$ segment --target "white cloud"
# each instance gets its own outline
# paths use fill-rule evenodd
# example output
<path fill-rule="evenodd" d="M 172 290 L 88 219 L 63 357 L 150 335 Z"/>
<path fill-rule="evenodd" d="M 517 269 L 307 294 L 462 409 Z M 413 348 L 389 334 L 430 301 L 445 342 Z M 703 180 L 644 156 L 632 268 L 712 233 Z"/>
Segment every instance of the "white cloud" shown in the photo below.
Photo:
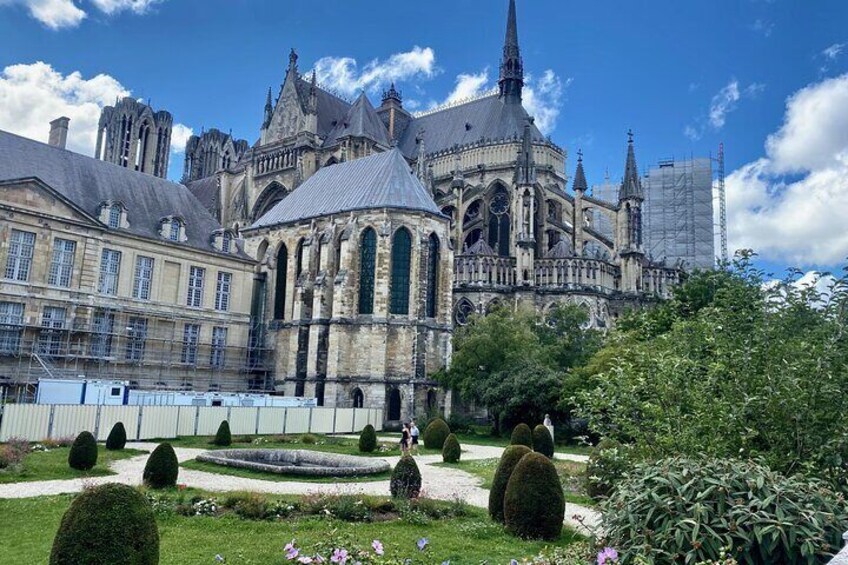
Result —
<path fill-rule="evenodd" d="M 476 97 L 482 94 L 491 87 L 488 86 L 489 79 L 488 74 L 488 68 L 485 68 L 482 72 L 468 74 L 464 73 L 457 75 L 454 88 L 442 104 L 449 104 Z"/>
<path fill-rule="evenodd" d="M 0 0 L 0 7 L 18 5 L 25 7 L 32 17 L 51 29 L 55 30 L 76 27 L 87 17 L 87 13 L 76 4 L 75 0 Z M 130 11 L 136 14 L 145 14 L 151 6 L 165 0 L 91 0 L 92 4 L 99 10 L 108 16 L 124 11 Z"/>
<path fill-rule="evenodd" d="M 116 99 L 131 95 L 130 91 L 116 79 L 106 74 L 101 74 L 86 79 L 78 71 L 64 75 L 42 61 L 31 64 L 9 65 L 0 72 L 0 129 L 41 141 L 46 142 L 49 134 L 49 122 L 63 115 L 70 118 L 68 149 L 90 156 L 94 154 L 99 117 L 103 106 L 113 104 Z M 172 132 L 172 148 L 178 152 L 183 151 L 191 129 L 181 124 L 174 124 Z"/>
<path fill-rule="evenodd" d="M 708 111 L 707 116 L 696 119 L 696 123 L 686 125 L 683 132 L 686 137 L 694 141 L 700 139 L 708 128 L 717 131 L 724 127 L 728 115 L 737 109 L 739 101 L 745 98 L 755 99 L 765 88 L 765 84 L 753 83 L 741 89 L 738 80 L 732 79 L 712 97 Z"/>
<path fill-rule="evenodd" d="M 842 52 L 846 44 L 844 43 L 834 43 L 822 51 L 821 54 L 824 58 L 832 61 L 836 59 Z"/>
<path fill-rule="evenodd" d="M 752 248 L 766 259 L 799 266 L 819 265 L 828 266 L 843 262 L 848 254 L 848 232 L 845 228 L 845 219 L 848 215 L 848 73 L 806 86 L 788 98 L 783 126 L 767 138 L 765 145 L 766 155 L 733 171 L 727 178 L 728 228 L 731 248 Z"/>
<path fill-rule="evenodd" d="M 437 73 L 433 48 L 414 46 L 410 51 L 394 54 L 385 60 L 374 59 L 359 70 L 356 59 L 349 57 L 324 57 L 315 62 L 316 79 L 325 87 L 345 95 L 350 96 L 362 89 L 374 92 L 394 81 L 398 81 L 432 77 Z"/>
<path fill-rule="evenodd" d="M 756 32 L 761 34 L 765 37 L 769 37 L 774 29 L 774 24 L 768 20 L 758 19 L 751 25 L 751 29 Z"/>

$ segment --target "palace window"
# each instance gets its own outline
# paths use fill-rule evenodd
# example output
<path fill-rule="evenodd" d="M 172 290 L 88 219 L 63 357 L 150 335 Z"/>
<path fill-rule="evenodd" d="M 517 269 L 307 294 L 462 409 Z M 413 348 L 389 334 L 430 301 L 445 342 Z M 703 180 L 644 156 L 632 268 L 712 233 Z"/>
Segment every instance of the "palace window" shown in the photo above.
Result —
<path fill-rule="evenodd" d="M 29 276 L 31 268 L 35 242 L 36 237 L 36 233 L 12 229 L 5 270 L 5 278 L 17 281 L 25 282 L 29 280 Z"/>
<path fill-rule="evenodd" d="M 127 337 L 125 355 L 126 360 L 137 363 L 142 361 L 144 355 L 148 325 L 148 319 L 135 316 L 131 316 L 128 321 L 127 330 Z"/>
<path fill-rule="evenodd" d="M 210 365 L 215 368 L 223 368 L 225 364 L 225 355 L 228 329 L 225 327 L 213 327 L 212 332 L 212 337 L 210 359 Z"/>
<path fill-rule="evenodd" d="M 191 266 L 188 284 L 187 301 L 187 306 L 194 307 L 202 307 L 203 290 L 205 273 L 205 269 L 197 266 Z"/>
<path fill-rule="evenodd" d="M 121 252 L 116 250 L 108 249 L 103 249 L 101 256 L 100 277 L 99 279 L 98 290 L 101 294 L 112 295 L 117 295 L 121 257 Z"/>
<path fill-rule="evenodd" d="M 219 272 L 217 279 L 215 305 L 215 309 L 219 311 L 228 311 L 229 309 L 232 283 L 232 274 L 227 272 Z"/>
<path fill-rule="evenodd" d="M 411 256 L 411 233 L 405 228 L 400 228 L 395 234 L 392 241 L 390 296 L 390 313 L 405 315 L 409 313 L 410 278 Z"/>
<path fill-rule="evenodd" d="M 359 314 L 373 314 L 374 308 L 374 283 L 376 260 L 376 233 L 373 228 L 368 227 L 362 233 L 360 244 L 359 298 L 358 309 Z"/>
<path fill-rule="evenodd" d="M 43 310 L 41 323 L 42 329 L 39 335 L 38 349 L 40 354 L 48 356 L 55 356 L 61 353 L 66 317 L 66 309 L 59 307 L 45 306 Z"/>
<path fill-rule="evenodd" d="M 64 239 L 56 238 L 54 241 L 53 251 L 48 280 L 48 285 L 58 286 L 68 288 L 71 284 L 72 274 L 74 262 L 76 242 Z"/>
<path fill-rule="evenodd" d="M 435 234 L 431 234 L 428 241 L 427 287 L 426 304 L 426 317 L 435 318 L 437 314 L 440 252 L 440 243 L 438 238 Z"/>
<path fill-rule="evenodd" d="M 23 331 L 23 325 L 24 303 L 0 302 L 0 355 L 13 355 L 19 353 L 21 342 L 21 338 Z"/>
<path fill-rule="evenodd" d="M 197 358 L 197 349 L 199 340 L 200 328 L 200 324 L 185 324 L 184 331 L 181 358 L 181 363 L 192 365 L 196 364 Z"/>
<path fill-rule="evenodd" d="M 111 311 L 101 309 L 94 312 L 92 326 L 92 334 L 90 342 L 90 356 L 99 358 L 112 356 L 112 341 L 115 319 L 115 313 Z"/>
<path fill-rule="evenodd" d="M 149 300 L 151 295 L 152 282 L 154 265 L 154 259 L 149 257 L 139 256 L 136 259 L 133 287 L 133 297 L 142 300 Z"/>

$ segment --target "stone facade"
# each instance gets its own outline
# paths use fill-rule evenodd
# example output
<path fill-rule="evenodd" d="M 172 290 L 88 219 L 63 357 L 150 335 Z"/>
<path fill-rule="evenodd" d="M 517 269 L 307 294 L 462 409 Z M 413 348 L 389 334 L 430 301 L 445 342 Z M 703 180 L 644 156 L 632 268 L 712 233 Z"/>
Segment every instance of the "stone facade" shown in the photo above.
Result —
<path fill-rule="evenodd" d="M 163 178 L 167 176 L 170 152 L 171 131 L 174 117 L 168 112 L 163 110 L 154 112 L 149 106 L 129 97 L 116 101 L 114 106 L 103 107 L 99 123 L 95 154 L 95 158 L 103 160 L 129 169 Z"/>

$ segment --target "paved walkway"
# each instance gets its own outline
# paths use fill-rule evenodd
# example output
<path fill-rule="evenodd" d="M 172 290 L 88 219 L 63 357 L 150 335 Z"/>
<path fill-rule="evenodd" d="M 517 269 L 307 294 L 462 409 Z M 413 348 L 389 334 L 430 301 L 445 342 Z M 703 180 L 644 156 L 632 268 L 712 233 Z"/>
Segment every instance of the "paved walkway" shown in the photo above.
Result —
<path fill-rule="evenodd" d="M 270 481 L 232 476 L 180 468 L 179 482 L 190 487 L 216 492 L 233 491 L 250 491 L 277 494 L 294 494 L 317 493 L 388 495 L 389 490 L 389 480 L 352 483 L 313 483 L 289 481 Z M 459 498 L 474 506 L 487 508 L 489 491 L 481 487 L 482 479 L 458 469 L 432 465 L 442 460 L 441 455 L 421 455 L 416 457 L 422 475 L 423 493 L 427 497 L 445 500 Z M 139 485 L 148 454 L 127 459 L 112 462 L 111 468 L 117 475 L 81 479 L 57 480 L 4 484 L 0 485 L 0 498 L 24 498 L 78 492 L 86 486 L 115 482 L 133 485 Z M 600 522 L 600 514 L 593 509 L 569 503 L 566 506 L 566 524 L 584 533 L 596 530 Z M 504 448 L 465 444 L 463 448 L 462 460 L 499 458 Z M 179 448 L 174 449 L 179 461 L 192 460 L 205 449 Z M 152 451 L 158 444 L 139 442 L 129 442 L 126 447 Z M 585 462 L 586 456 L 557 453 L 556 458 Z M 400 457 L 384 457 L 393 467 Z"/>

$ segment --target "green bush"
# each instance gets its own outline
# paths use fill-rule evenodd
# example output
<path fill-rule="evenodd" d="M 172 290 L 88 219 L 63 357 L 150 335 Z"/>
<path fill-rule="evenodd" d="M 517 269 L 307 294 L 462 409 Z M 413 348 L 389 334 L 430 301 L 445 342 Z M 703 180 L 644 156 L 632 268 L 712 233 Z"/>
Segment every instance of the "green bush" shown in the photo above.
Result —
<path fill-rule="evenodd" d="M 617 487 L 610 498 L 602 504 L 605 531 L 610 545 L 618 549 L 626 561 L 642 554 L 656 562 L 694 562 L 718 558 L 722 549 L 730 546 L 730 554 L 739 556 L 739 562 L 753 564 L 802 564 L 825 563 L 842 545 L 841 535 L 848 527 L 848 504 L 821 481 L 799 477 L 786 477 L 758 463 L 729 459 L 694 459 L 675 457 L 636 466 Z"/>
<path fill-rule="evenodd" d="M 554 444 L 549 430 L 544 425 L 540 424 L 533 429 L 532 434 L 533 447 L 535 451 L 544 455 L 550 459 L 553 459 L 554 453 Z"/>
<path fill-rule="evenodd" d="M 510 445 L 523 445 L 533 450 L 533 443 L 532 432 L 528 425 L 521 422 L 520 424 L 516 425 L 512 432 L 510 440 Z"/>
<path fill-rule="evenodd" d="M 49 565 L 111 565 L 115 564 L 154 565 L 159 564 L 159 536 L 152 507 L 145 497 L 135 489 L 125 485 L 112 483 L 103 485 L 86 490 L 75 498 L 64 515 L 54 540 L 50 557 Z"/>
<path fill-rule="evenodd" d="M 358 447 L 360 452 L 369 453 L 374 451 L 377 446 L 377 438 L 375 428 L 370 423 L 363 428 L 360 434 Z"/>
<path fill-rule="evenodd" d="M 631 464 L 629 456 L 629 449 L 613 439 L 604 439 L 595 446 L 591 451 L 588 459 L 586 473 L 586 490 L 588 495 L 594 499 L 598 500 L 609 497 L 617 484 L 621 480 Z"/>
<path fill-rule="evenodd" d="M 107 450 L 120 450 L 124 449 L 127 439 L 126 431 L 122 422 L 117 422 L 113 427 L 108 436 L 105 445 Z"/>
<path fill-rule="evenodd" d="M 459 414 L 451 414 L 447 421 L 448 426 L 453 433 L 466 434 L 470 434 L 474 432 L 474 420 L 470 417 Z"/>
<path fill-rule="evenodd" d="M 521 538 L 553 540 L 557 539 L 561 534 L 565 512 L 564 492 L 556 469 L 550 459 L 539 453 L 527 453 L 516 465 L 508 481 L 504 501 L 504 521 L 508 532 Z"/>
<path fill-rule="evenodd" d="M 230 446 L 232 443 L 232 437 L 229 425 L 227 420 L 223 420 L 220 424 L 214 439 L 213 444 L 217 446 Z"/>
<path fill-rule="evenodd" d="M 488 509 L 490 517 L 497 522 L 503 523 L 504 519 L 503 512 L 503 503 L 507 485 L 510 477 L 515 467 L 524 455 L 531 453 L 530 449 L 523 445 L 513 445 L 507 447 L 504 451 L 495 472 L 489 496 Z"/>
<path fill-rule="evenodd" d="M 306 433 L 308 434 L 303 434 L 300 438 L 300 443 L 307 445 L 313 445 L 318 443 L 319 439 L 317 435 Z"/>
<path fill-rule="evenodd" d="M 436 418 L 428 424 L 423 434 L 423 440 L 426 448 L 440 450 L 444 447 L 444 443 L 451 431 L 446 422 L 440 418 Z"/>
<path fill-rule="evenodd" d="M 445 440 L 442 452 L 443 461 L 449 463 L 455 463 L 459 461 L 461 456 L 461 446 L 455 434 L 451 432 Z"/>
<path fill-rule="evenodd" d="M 76 438 L 71 447 L 68 458 L 68 463 L 71 468 L 84 471 L 89 470 L 95 466 L 98 458 L 98 450 L 96 441 L 93 435 L 87 431 L 83 431 Z"/>
<path fill-rule="evenodd" d="M 154 449 L 147 461 L 143 474 L 143 482 L 150 487 L 155 489 L 171 487 L 175 486 L 179 471 L 179 466 L 177 458 L 172 446 L 168 443 L 162 443 Z"/>
<path fill-rule="evenodd" d="M 404 455 L 399 461 L 392 472 L 390 480 L 390 492 L 393 497 L 408 498 L 416 498 L 420 492 L 422 482 L 420 472 L 414 458 L 408 455 Z"/>

